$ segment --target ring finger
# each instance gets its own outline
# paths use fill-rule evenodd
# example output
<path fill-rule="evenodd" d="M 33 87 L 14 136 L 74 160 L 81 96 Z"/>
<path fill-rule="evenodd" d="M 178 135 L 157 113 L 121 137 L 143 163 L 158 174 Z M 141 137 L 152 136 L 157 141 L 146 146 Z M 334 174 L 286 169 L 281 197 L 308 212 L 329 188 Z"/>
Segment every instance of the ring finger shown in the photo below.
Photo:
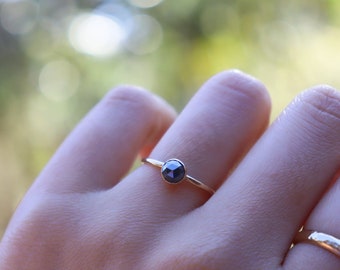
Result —
<path fill-rule="evenodd" d="M 201 89 L 191 101 L 155 148 L 150 157 L 163 162 L 171 158 L 177 158 L 184 162 L 190 175 L 200 180 L 213 189 L 217 189 L 230 170 L 240 158 L 261 134 L 267 125 L 269 116 L 270 104 L 268 95 L 263 85 L 253 78 L 237 71 L 221 72 L 209 80 Z M 148 185 L 148 195 L 152 194 L 147 201 L 152 204 L 161 200 L 163 206 L 167 207 L 167 211 L 171 211 L 169 207 L 175 212 L 183 213 L 203 203 L 207 198 L 208 193 L 188 183 L 173 186 L 162 183 L 160 169 L 149 166 L 142 166 L 138 170 L 116 187 L 117 191 L 124 187 L 134 185 L 133 189 L 124 188 L 138 194 L 145 191 L 145 186 Z M 135 177 L 143 178 L 136 182 Z M 145 200 L 141 202 L 145 205 Z"/>

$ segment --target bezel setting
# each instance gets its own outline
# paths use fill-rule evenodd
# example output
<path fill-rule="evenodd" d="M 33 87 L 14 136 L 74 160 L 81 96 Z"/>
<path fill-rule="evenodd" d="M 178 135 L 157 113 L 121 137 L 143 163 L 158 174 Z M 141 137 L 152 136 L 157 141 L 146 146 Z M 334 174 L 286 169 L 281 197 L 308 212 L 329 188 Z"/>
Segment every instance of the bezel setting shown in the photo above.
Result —
<path fill-rule="evenodd" d="M 174 159 L 170 159 L 163 163 L 163 164 L 161 168 L 161 173 L 163 180 L 164 180 L 168 183 L 173 184 L 177 184 L 183 181 L 186 177 L 186 169 L 184 163 L 177 159 L 172 158 Z"/>

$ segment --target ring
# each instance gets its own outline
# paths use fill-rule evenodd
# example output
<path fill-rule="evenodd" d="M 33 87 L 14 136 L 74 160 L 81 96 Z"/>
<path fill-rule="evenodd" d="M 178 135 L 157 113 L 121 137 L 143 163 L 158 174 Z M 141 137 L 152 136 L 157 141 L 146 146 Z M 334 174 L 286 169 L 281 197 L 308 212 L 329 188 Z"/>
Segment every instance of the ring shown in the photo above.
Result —
<path fill-rule="evenodd" d="M 161 168 L 161 175 L 164 181 L 165 180 L 167 183 L 172 184 L 177 184 L 183 181 L 184 180 L 186 180 L 192 184 L 204 190 L 209 192 L 210 194 L 214 194 L 215 192 L 214 190 L 195 178 L 190 176 L 186 174 L 186 168 L 183 162 L 178 159 L 173 158 L 166 161 L 167 162 L 163 162 L 150 158 L 145 158 L 141 161 L 146 164 L 149 164 L 156 167 Z"/>
<path fill-rule="evenodd" d="M 295 239 L 294 240 L 294 244 L 301 242 L 307 242 L 315 245 L 325 249 L 339 257 L 340 257 L 340 239 L 328 234 L 310 230 L 306 230 L 302 229 L 298 233 Z"/>

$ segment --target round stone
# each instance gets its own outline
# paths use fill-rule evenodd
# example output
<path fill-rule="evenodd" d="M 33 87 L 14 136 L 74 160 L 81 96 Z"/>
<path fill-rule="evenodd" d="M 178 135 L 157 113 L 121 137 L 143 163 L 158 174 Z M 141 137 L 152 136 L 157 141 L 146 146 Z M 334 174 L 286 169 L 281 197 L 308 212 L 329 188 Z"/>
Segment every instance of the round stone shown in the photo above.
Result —
<path fill-rule="evenodd" d="M 174 184 L 181 182 L 185 177 L 186 176 L 186 172 L 184 164 L 180 161 L 176 159 L 170 159 L 164 163 L 161 169 L 161 171 L 163 179 L 169 183 Z"/>

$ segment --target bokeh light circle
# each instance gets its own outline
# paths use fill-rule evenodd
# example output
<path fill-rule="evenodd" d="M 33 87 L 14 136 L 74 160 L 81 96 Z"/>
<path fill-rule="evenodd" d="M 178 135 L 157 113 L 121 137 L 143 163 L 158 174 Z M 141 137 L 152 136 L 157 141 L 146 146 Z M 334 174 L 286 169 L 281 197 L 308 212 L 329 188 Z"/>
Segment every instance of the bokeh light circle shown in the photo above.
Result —
<path fill-rule="evenodd" d="M 1 5 L 0 14 L 0 18 L 1 24 L 4 29 L 11 34 L 15 35 L 20 34 L 25 34 L 31 31 L 34 27 L 37 21 L 38 16 L 39 12 L 39 7 L 37 3 L 33 1 L 29 0 L 18 0 L 16 1 L 10 1 L 6 2 Z"/>
<path fill-rule="evenodd" d="M 126 48 L 135 54 L 140 55 L 151 53 L 159 48 L 163 40 L 163 32 L 162 27 L 157 20 L 152 17 L 148 15 L 137 15 L 133 16 L 130 22 L 128 33 L 129 33 L 125 43 Z"/>
<path fill-rule="evenodd" d="M 77 90 L 79 86 L 80 78 L 79 72 L 77 68 L 72 64 L 68 61 L 63 59 L 59 59 L 50 62 L 45 65 L 41 71 L 39 77 L 39 86 L 40 90 L 44 96 L 51 100 L 56 101 L 62 101 L 66 100 L 72 96 Z"/>
<path fill-rule="evenodd" d="M 80 52 L 83 53 L 98 57 L 108 57 L 113 55 L 117 52 L 124 37 L 124 31 L 120 24 L 111 17 L 104 16 L 104 15 L 88 13 L 89 14 L 82 14 L 75 17 L 70 26 L 69 31 L 69 38 L 70 42 L 75 49 Z"/>

